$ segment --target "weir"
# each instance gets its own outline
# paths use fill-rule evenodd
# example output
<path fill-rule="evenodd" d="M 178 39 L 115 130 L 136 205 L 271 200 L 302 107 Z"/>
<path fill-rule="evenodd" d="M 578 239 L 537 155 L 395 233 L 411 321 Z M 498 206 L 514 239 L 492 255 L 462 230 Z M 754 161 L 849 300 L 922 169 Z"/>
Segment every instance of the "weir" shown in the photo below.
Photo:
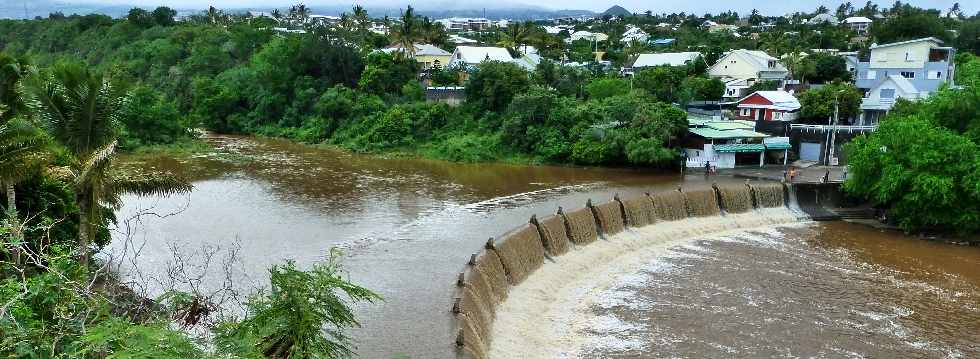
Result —
<path fill-rule="evenodd" d="M 671 227 L 689 217 L 709 217 L 727 213 L 731 216 L 753 216 L 764 219 L 763 214 L 753 215 L 751 211 L 769 211 L 773 208 L 783 207 L 788 203 L 786 186 L 778 182 L 720 187 L 714 185 L 712 189 L 686 192 L 679 190 L 649 194 L 635 198 L 621 199 L 617 195 L 612 201 L 596 205 L 589 200 L 584 208 L 568 212 L 559 207 L 557 214 L 540 220 L 535 216 L 526 224 L 512 230 L 497 239 L 491 238 L 482 251 L 473 255 L 464 271 L 460 273 L 453 310 L 456 319 L 457 335 L 456 342 L 458 358 L 488 358 L 492 332 L 497 310 L 514 287 L 525 281 L 549 259 L 561 263 L 561 256 L 575 250 L 587 250 L 586 246 L 596 241 L 601 233 L 606 240 L 615 240 L 614 235 L 633 228 L 642 233 L 651 233 L 660 226 Z M 612 243 L 604 240 L 597 248 Z"/>

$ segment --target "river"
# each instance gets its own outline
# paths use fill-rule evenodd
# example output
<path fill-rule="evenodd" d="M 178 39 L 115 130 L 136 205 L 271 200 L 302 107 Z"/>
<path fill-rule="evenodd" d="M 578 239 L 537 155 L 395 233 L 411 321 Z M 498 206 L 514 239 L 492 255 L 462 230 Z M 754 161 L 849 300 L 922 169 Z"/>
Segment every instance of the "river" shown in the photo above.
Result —
<path fill-rule="evenodd" d="M 353 332 L 361 358 L 450 358 L 454 336 L 450 313 L 455 278 L 467 259 L 488 238 L 526 221 L 532 215 L 552 215 L 558 207 L 579 208 L 588 200 L 608 201 L 615 192 L 626 196 L 678 187 L 693 188 L 735 179 L 634 170 L 488 164 L 458 164 L 426 160 L 365 156 L 278 140 L 228 136 L 209 136 L 214 152 L 184 160 L 161 157 L 145 160 L 139 165 L 179 172 L 194 181 L 193 193 L 167 198 L 126 197 L 118 214 L 121 224 L 106 252 L 118 255 L 139 247 L 139 274 L 150 277 L 164 277 L 175 246 L 188 255 L 201 255 L 203 245 L 238 249 L 237 261 L 228 280 L 220 273 L 207 272 L 200 282 L 203 288 L 216 288 L 229 281 L 244 293 L 266 283 L 267 267 L 292 259 L 303 269 L 325 258 L 333 246 L 344 251 L 343 263 L 352 280 L 383 295 L 384 302 L 358 306 L 357 313 L 363 326 Z M 627 303 L 598 301 L 586 310 L 612 329 L 585 332 L 599 344 L 572 350 L 585 357 L 734 356 L 808 355 L 834 357 L 852 353 L 876 357 L 909 352 L 921 357 L 976 356 L 980 318 L 977 312 L 980 259 L 979 250 L 920 241 L 892 233 L 835 223 L 794 225 L 717 237 L 694 238 L 616 278 L 618 284 L 595 292 L 638 298 Z M 124 221 L 138 213 L 154 213 L 133 221 Z M 901 327 L 888 334 L 888 322 Z M 130 277 L 138 272 L 129 266 Z"/>

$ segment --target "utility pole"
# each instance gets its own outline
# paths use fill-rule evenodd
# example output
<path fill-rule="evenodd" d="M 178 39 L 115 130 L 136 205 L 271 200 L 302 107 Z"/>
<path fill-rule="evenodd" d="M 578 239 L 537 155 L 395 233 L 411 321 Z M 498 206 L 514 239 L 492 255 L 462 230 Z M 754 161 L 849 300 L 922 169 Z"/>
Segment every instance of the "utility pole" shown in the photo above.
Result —
<path fill-rule="evenodd" d="M 830 130 L 829 153 L 827 160 L 827 164 L 829 165 L 832 157 L 833 158 L 835 150 L 835 146 L 837 127 L 839 123 L 839 94 L 845 90 L 840 90 L 835 95 L 835 108 L 833 120 L 833 124 Z"/>

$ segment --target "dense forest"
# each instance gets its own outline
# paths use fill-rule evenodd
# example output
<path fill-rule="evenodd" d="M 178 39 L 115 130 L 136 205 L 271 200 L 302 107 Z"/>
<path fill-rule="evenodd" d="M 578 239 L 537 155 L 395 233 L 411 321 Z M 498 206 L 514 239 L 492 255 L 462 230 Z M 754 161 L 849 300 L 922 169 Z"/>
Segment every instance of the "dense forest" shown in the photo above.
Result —
<path fill-rule="evenodd" d="M 119 19 L 96 14 L 0 21 L 0 178 L 4 191 L 0 285 L 0 356 L 30 358 L 67 357 L 350 357 L 354 349 L 344 331 L 357 324 L 349 305 L 380 300 L 375 293 L 343 280 L 337 255 L 305 272 L 289 262 L 271 268 L 269 287 L 243 302 L 244 316 L 222 316 L 217 295 L 173 290 L 150 301 L 119 281 L 106 262 L 92 256 L 110 240 L 110 231 L 122 194 L 166 195 L 191 191 L 190 183 L 165 173 L 127 173 L 118 167 L 117 152 L 197 149 L 196 130 L 283 137 L 307 143 L 339 146 L 353 151 L 404 153 L 457 161 L 510 161 L 658 167 L 677 166 L 681 158 L 676 146 L 688 123 L 683 104 L 720 98 L 725 85 L 704 75 L 708 64 L 729 48 L 764 49 L 776 57 L 824 47 L 866 52 L 868 43 L 849 43 L 850 31 L 833 25 L 802 25 L 799 20 L 830 9 L 784 17 L 765 17 L 754 11 L 738 32 L 747 34 L 764 22 L 774 24 L 756 38 L 701 30 L 703 20 L 735 23 L 739 15 L 643 14 L 621 18 L 601 18 L 577 24 L 575 28 L 606 32 L 615 39 L 631 24 L 678 41 L 667 47 L 609 42 L 603 49 L 614 67 L 640 52 L 694 50 L 705 53 L 705 63 L 646 69 L 627 79 L 602 65 L 562 66 L 561 60 L 584 61 L 595 57 L 591 41 L 563 42 L 568 34 L 548 35 L 540 23 L 526 22 L 469 36 L 507 48 L 515 54 L 522 45 L 534 45 L 546 59 L 531 72 L 512 63 L 485 62 L 463 82 L 453 68 L 427 72 L 434 85 L 465 85 L 466 102 L 458 107 L 425 101 L 417 63 L 403 52 L 385 53 L 375 50 L 394 44 L 431 43 L 451 51 L 444 28 L 408 9 L 398 19 L 374 19 L 357 6 L 336 26 L 297 26 L 305 31 L 277 31 L 283 19 L 304 23 L 311 10 L 298 6 L 274 18 L 225 13 L 214 8 L 178 22 L 172 8 L 134 9 Z M 900 104 L 874 135 L 857 139 L 850 147 L 853 171 L 847 190 L 893 209 L 905 228 L 956 227 L 968 232 L 980 229 L 980 158 L 976 155 L 980 138 L 980 63 L 974 55 L 980 50 L 978 16 L 946 15 L 901 4 L 882 10 L 870 3 L 862 9 L 838 8 L 837 15 L 885 15 L 872 30 L 871 41 L 885 42 L 936 35 L 959 48 L 958 88 L 946 88 L 925 102 Z M 829 96 L 846 93 L 841 112 L 854 115 L 860 100 L 840 57 L 814 54 L 787 59 L 793 78 L 827 85 L 801 95 L 803 121 L 827 119 Z M 391 29 L 384 35 L 368 30 L 377 21 Z M 677 30 L 658 28 L 661 21 L 677 25 Z"/>

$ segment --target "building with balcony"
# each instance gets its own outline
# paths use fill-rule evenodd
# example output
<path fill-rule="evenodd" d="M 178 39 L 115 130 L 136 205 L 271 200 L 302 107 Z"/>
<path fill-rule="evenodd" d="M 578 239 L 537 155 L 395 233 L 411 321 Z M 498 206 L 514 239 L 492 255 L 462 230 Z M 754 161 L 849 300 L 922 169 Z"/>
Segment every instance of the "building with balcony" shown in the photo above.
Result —
<path fill-rule="evenodd" d="M 913 100 L 925 98 L 937 90 L 945 83 L 952 80 L 955 69 L 953 59 L 956 49 L 942 46 L 943 41 L 931 37 L 881 45 L 873 44 L 870 49 L 870 56 L 868 62 L 859 62 L 855 70 L 855 85 L 866 94 L 861 106 L 862 112 L 858 125 L 873 125 L 891 109 L 897 99 L 902 98 Z"/>
<path fill-rule="evenodd" d="M 848 17 L 841 22 L 859 35 L 863 36 L 867 35 L 871 25 L 873 21 L 866 17 Z"/>
<path fill-rule="evenodd" d="M 762 51 L 738 49 L 725 54 L 713 65 L 707 71 L 710 77 L 721 79 L 727 86 L 723 97 L 730 100 L 736 100 L 748 95 L 746 91 L 754 83 L 760 81 L 778 81 L 780 88 L 789 72 L 785 66 L 777 59 Z"/>

